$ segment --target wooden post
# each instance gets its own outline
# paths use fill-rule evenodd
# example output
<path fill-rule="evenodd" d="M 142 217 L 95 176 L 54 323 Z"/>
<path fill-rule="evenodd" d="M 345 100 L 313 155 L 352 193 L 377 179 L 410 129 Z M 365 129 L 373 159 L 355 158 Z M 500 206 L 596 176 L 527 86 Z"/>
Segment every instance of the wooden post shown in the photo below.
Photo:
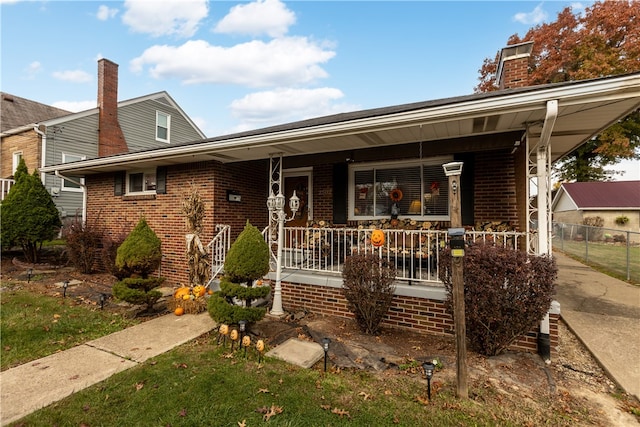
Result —
<path fill-rule="evenodd" d="M 452 259 L 452 292 L 454 308 L 454 320 L 456 344 L 457 388 L 457 396 L 460 398 L 468 398 L 467 368 L 466 359 L 466 337 L 465 314 L 464 288 L 463 271 L 463 257 L 455 255 Z M 460 200 L 460 171 L 456 174 L 452 173 L 447 173 L 449 180 L 449 199 L 451 228 L 458 228 L 462 227 Z"/>

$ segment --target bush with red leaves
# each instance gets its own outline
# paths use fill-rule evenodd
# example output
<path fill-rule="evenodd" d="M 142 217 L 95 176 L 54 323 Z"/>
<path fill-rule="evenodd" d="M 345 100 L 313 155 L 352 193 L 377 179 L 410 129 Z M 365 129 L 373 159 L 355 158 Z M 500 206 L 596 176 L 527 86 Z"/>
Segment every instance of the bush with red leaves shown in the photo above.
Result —
<path fill-rule="evenodd" d="M 484 355 L 491 356 L 499 354 L 520 337 L 530 331 L 545 315 L 549 309 L 554 292 L 554 283 L 557 276 L 557 268 L 554 260 L 547 256 L 532 256 L 523 251 L 487 244 L 475 244 L 466 248 L 463 263 L 463 275 L 465 299 L 465 316 L 466 334 L 471 348 Z M 449 249 L 441 251 L 439 263 L 440 278 L 445 285 L 448 295 L 446 306 L 449 313 L 453 316 L 451 265 L 452 257 Z"/>

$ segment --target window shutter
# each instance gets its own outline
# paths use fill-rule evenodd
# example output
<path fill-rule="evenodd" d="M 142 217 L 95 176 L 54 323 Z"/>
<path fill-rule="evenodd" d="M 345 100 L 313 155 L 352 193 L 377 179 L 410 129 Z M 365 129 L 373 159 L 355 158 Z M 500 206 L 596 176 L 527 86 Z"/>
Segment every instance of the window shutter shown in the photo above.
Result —
<path fill-rule="evenodd" d="M 114 196 L 122 196 L 124 193 L 124 187 L 126 179 L 125 178 L 125 173 L 123 172 L 119 172 L 115 174 L 114 179 Z"/>
<path fill-rule="evenodd" d="M 166 194 L 166 182 L 167 168 L 165 167 L 158 167 L 156 170 L 156 193 L 159 194 Z"/>
<path fill-rule="evenodd" d="M 344 184 L 348 182 L 348 165 L 345 163 L 338 163 L 333 165 L 333 224 L 346 224 L 347 220 L 348 198 L 347 185 Z"/>

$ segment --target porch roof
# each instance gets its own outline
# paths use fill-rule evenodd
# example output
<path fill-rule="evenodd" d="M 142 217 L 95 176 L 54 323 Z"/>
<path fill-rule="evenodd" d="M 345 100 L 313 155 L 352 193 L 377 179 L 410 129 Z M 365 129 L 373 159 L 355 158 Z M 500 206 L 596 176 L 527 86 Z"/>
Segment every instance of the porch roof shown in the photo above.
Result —
<path fill-rule="evenodd" d="M 292 156 L 396 145 L 420 141 L 434 143 L 458 138 L 516 132 L 528 133 L 531 148 L 535 147 L 541 138 L 549 101 L 557 101 L 557 117 L 550 134 L 551 161 L 557 160 L 640 106 L 640 72 L 620 76 L 519 88 L 338 114 L 234 134 L 221 136 L 163 148 L 122 154 L 42 167 L 40 171 L 46 173 L 60 172 L 87 175 L 129 169 L 147 168 L 212 160 L 226 163 L 269 158 L 273 154 Z"/>

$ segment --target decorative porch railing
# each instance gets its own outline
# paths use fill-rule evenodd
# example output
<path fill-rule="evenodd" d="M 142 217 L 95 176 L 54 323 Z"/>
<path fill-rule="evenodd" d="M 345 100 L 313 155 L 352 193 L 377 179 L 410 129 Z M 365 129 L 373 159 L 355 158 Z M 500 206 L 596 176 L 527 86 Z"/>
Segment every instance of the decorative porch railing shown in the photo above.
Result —
<path fill-rule="evenodd" d="M 211 280 L 217 277 L 216 276 L 222 272 L 227 253 L 231 244 L 231 229 L 229 225 L 218 224 L 216 227 L 217 234 L 207 246 L 209 252 L 211 256 Z"/>
<path fill-rule="evenodd" d="M 0 179 L 0 201 L 4 200 L 4 199 L 8 193 L 13 184 L 15 184 L 15 180 L 11 179 Z"/>
<path fill-rule="evenodd" d="M 373 229 L 357 228 L 323 228 L 285 227 L 282 267 L 286 269 L 296 269 L 322 273 L 340 273 L 346 256 L 357 253 L 374 253 L 397 267 L 397 280 L 405 280 L 410 284 L 430 284 L 439 283 L 438 272 L 439 249 L 445 246 L 447 239 L 447 230 L 419 230 L 385 229 L 385 243 L 380 247 L 374 247 L 369 240 Z M 469 245 L 475 242 L 494 243 L 504 245 L 517 249 L 526 247 L 526 233 L 514 232 L 489 232 L 467 231 L 465 237 Z"/>

